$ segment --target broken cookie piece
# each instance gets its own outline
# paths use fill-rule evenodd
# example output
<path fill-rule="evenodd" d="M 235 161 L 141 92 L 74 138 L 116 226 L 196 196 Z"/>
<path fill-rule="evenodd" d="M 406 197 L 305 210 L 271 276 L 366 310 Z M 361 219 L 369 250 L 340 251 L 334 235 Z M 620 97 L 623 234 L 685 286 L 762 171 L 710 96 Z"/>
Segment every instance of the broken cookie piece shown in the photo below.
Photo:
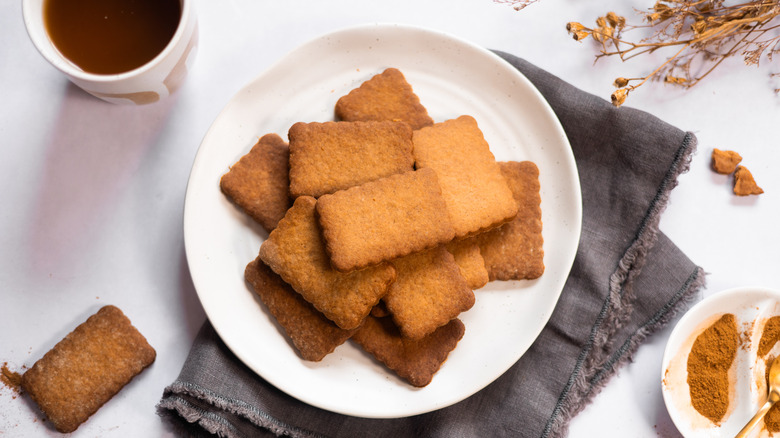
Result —
<path fill-rule="evenodd" d="M 720 150 L 714 147 L 712 154 L 712 169 L 718 173 L 727 175 L 733 173 L 736 169 L 737 165 L 741 162 L 742 158 L 741 155 L 734 151 L 724 150 Z"/>
<path fill-rule="evenodd" d="M 739 196 L 758 195 L 764 193 L 763 189 L 758 186 L 751 172 L 745 166 L 737 166 L 735 173 L 734 186 L 734 193 Z"/>

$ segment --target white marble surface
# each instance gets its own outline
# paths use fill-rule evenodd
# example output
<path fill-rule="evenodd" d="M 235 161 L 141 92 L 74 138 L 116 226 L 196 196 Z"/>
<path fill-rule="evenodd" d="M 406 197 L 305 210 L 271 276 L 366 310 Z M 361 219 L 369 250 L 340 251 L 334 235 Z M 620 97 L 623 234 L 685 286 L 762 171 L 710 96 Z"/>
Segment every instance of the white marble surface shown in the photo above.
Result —
<path fill-rule="evenodd" d="M 200 141 L 219 111 L 239 88 L 293 48 L 321 34 L 350 25 L 377 22 L 393 22 L 425 26 L 523 57 L 587 91 L 607 97 L 615 76 L 637 76 L 653 67 L 663 53 L 622 64 L 612 58 L 593 63 L 596 46 L 574 42 L 565 32 L 566 21 L 590 23 L 610 9 L 632 17 L 633 10 L 652 7 L 652 1 L 604 1 L 542 0 L 521 12 L 490 0 L 369 2 L 353 0 L 275 2 L 242 0 L 196 1 L 201 42 L 194 67 L 182 89 L 173 98 L 145 107 L 114 106 L 94 99 L 71 84 L 36 52 L 24 29 L 19 1 L 0 4 L 0 257 L 0 362 L 17 371 L 30 366 L 77 324 L 106 303 L 120 306 L 158 351 L 157 361 L 76 431 L 73 436 L 173 436 L 153 409 L 164 387 L 176 378 L 198 328 L 206 318 L 191 283 L 183 249 L 182 210 L 188 173 Z M 660 227 L 687 255 L 710 273 L 702 297 L 730 287 L 754 285 L 780 289 L 778 276 L 780 237 L 776 224 L 780 206 L 780 173 L 775 169 L 780 159 L 776 128 L 780 115 L 780 103 L 768 76 L 774 66 L 747 67 L 734 58 L 692 89 L 682 90 L 654 82 L 639 89 L 626 102 L 699 136 L 699 151 L 671 197 Z M 571 425 L 571 436 L 673 436 L 677 433 L 664 408 L 660 390 L 661 357 L 671 327 L 653 336 Z M 0 436 L 59 436 L 27 400 L 0 386 Z M 729 179 L 709 171 L 709 153 L 713 147 L 738 150 L 766 193 L 760 197 L 738 198 L 731 194 Z"/>

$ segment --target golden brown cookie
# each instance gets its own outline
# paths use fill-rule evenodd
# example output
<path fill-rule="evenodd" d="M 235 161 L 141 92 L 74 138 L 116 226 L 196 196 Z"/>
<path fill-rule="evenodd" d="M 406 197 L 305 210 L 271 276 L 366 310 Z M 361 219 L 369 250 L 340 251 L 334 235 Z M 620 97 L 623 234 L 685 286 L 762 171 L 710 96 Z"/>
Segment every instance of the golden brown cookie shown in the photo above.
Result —
<path fill-rule="evenodd" d="M 34 364 L 22 377 L 22 387 L 38 405 L 57 430 L 64 433 L 72 432 L 124 387 L 127 383 L 155 360 L 156 352 L 119 309 L 113 306 L 105 306 L 77 327 Z"/>
<path fill-rule="evenodd" d="M 712 152 L 712 168 L 718 173 L 724 174 L 728 175 L 735 171 L 737 166 L 741 162 L 742 158 L 741 155 L 734 151 L 725 150 L 721 150 L 714 148 Z"/>
<path fill-rule="evenodd" d="M 737 166 L 735 173 L 734 186 L 733 190 L 735 194 L 739 196 L 758 195 L 764 193 L 763 189 L 758 186 L 751 172 L 745 166 Z"/>
<path fill-rule="evenodd" d="M 245 274 L 246 280 L 277 321 L 284 329 L 303 359 L 311 361 L 319 361 L 348 339 L 353 334 L 354 330 L 344 330 L 338 327 L 296 292 L 263 262 L 258 258 L 246 265 Z"/>
<path fill-rule="evenodd" d="M 413 132 L 415 166 L 419 169 L 429 168 L 436 171 L 454 228 L 456 237 L 461 238 L 487 230 L 510 220 L 517 214 L 517 206 L 485 139 L 475 120 L 470 116 L 463 116 Z"/>
<path fill-rule="evenodd" d="M 465 327 L 459 319 L 454 319 L 431 334 L 420 340 L 413 340 L 402 336 L 390 318 L 379 318 L 369 317 L 361 328 L 350 338 L 366 351 L 416 388 L 428 385 L 451 351 L 455 348 L 465 332 Z"/>
<path fill-rule="evenodd" d="M 316 197 L 385 177 L 413 169 L 412 146 L 412 130 L 406 123 L 387 121 L 371 122 L 354 122 L 296 123 L 289 129 L 290 151 L 290 192 L 293 197 L 305 195 Z"/>
<path fill-rule="evenodd" d="M 400 71 L 394 68 L 388 68 L 382 73 L 374 76 L 360 86 L 338 100 L 335 107 L 335 113 L 338 118 L 345 121 L 394 120 L 406 122 L 415 130 L 433 124 L 433 121 L 408 82 Z"/>
<path fill-rule="evenodd" d="M 286 142 L 276 134 L 266 134 L 258 140 L 251 150 L 232 166 L 228 172 L 222 176 L 220 183 L 221 191 L 242 210 L 260 224 L 268 232 L 272 231 L 290 206 L 288 168 L 289 150 Z"/>
<path fill-rule="evenodd" d="M 457 240 L 451 242 L 446 245 L 447 250 L 451 253 L 469 287 L 473 290 L 479 289 L 487 284 L 489 280 L 488 272 L 485 266 L 484 260 L 481 254 L 480 249 L 476 242 L 471 239 Z"/>
<path fill-rule="evenodd" d="M 395 270 L 388 262 L 362 270 L 349 273 L 339 272 L 333 269 L 323 244 L 320 227 L 315 217 L 315 206 L 317 202 L 313 197 L 304 196 L 297 198 L 277 227 L 262 244 L 258 256 L 309 302 L 342 329 L 349 330 L 358 327 L 373 308 L 385 294 L 390 284 L 395 278 Z"/>
<path fill-rule="evenodd" d="M 372 265 L 447 242 L 453 238 L 453 231 L 435 171 L 428 169 L 395 175 L 321 197 L 317 204 L 317 210 L 327 250 L 334 268 L 346 272 Z"/>
<path fill-rule="evenodd" d="M 420 339 L 442 326 L 473 306 L 475 301 L 474 293 L 467 283 L 453 257 L 442 245 L 433 249 L 408 255 L 392 261 L 397 273 L 396 281 L 391 286 L 383 300 L 395 323 L 403 336 L 413 339 Z"/>
<path fill-rule="evenodd" d="M 501 171 L 509 184 L 520 210 L 515 219 L 497 228 L 472 237 L 478 244 L 491 280 L 513 280 L 538 278 L 544 272 L 542 224 L 541 218 L 539 172 L 537 167 L 532 161 L 499 163 Z"/>

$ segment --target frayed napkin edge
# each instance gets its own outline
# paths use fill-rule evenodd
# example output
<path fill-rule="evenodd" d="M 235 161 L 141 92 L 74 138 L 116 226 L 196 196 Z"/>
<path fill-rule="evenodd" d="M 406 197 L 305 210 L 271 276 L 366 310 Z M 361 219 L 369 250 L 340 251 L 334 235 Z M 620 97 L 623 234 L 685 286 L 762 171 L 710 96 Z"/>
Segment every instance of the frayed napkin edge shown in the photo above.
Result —
<path fill-rule="evenodd" d="M 659 316 L 655 323 L 645 325 L 631 336 L 627 345 L 623 345 L 617 358 L 605 357 L 597 352 L 608 350 L 616 332 L 630 319 L 633 312 L 633 280 L 640 274 L 648 253 L 657 240 L 660 218 L 667 205 L 671 191 L 678 183 L 678 177 L 689 170 L 691 161 L 697 146 L 697 139 L 693 133 L 687 131 L 678 149 L 671 167 L 661 184 L 640 226 L 634 241 L 621 258 L 617 270 L 610 276 L 610 291 L 605 299 L 602 309 L 592 329 L 589 343 L 582 349 L 572 374 L 543 430 L 542 438 L 558 438 L 567 436 L 570 420 L 585 408 L 618 369 L 631 359 L 643 340 L 669 322 L 674 315 L 693 301 L 695 293 L 705 284 L 704 271 L 697 267 L 678 293 L 660 310 L 669 314 Z M 674 302 L 680 302 L 685 306 L 676 306 Z M 603 368 L 605 363 L 609 364 L 609 368 Z"/>
<path fill-rule="evenodd" d="M 284 423 L 247 403 L 233 399 L 227 399 L 206 389 L 192 383 L 176 380 L 164 390 L 163 399 L 157 404 L 157 412 L 160 417 L 166 419 L 175 424 L 179 432 L 185 433 L 192 437 L 209 436 L 196 433 L 198 426 L 211 434 L 226 438 L 243 437 L 236 427 L 226 417 L 201 408 L 190 402 L 196 400 L 211 405 L 223 412 L 238 416 L 278 436 L 289 436 L 295 438 L 321 438 L 321 435 Z"/>

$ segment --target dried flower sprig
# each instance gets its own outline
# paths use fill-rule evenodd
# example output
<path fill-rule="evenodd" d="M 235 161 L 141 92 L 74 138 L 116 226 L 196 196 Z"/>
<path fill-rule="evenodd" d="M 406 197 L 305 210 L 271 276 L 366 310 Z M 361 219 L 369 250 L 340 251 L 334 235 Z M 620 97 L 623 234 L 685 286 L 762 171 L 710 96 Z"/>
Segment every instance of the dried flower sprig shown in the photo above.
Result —
<path fill-rule="evenodd" d="M 637 25 L 628 25 L 624 17 L 612 12 L 597 18 L 595 27 L 587 27 L 577 22 L 571 22 L 565 27 L 575 40 L 581 41 L 590 36 L 601 46 L 600 53 L 595 57 L 617 56 L 624 61 L 643 54 L 652 53 L 660 49 L 677 49 L 666 61 L 644 77 L 632 78 L 617 78 L 613 84 L 618 88 L 611 96 L 612 103 L 616 106 L 622 105 L 630 92 L 652 79 L 662 79 L 668 83 L 688 88 L 694 86 L 728 58 L 741 54 L 746 65 L 758 65 L 763 57 L 770 61 L 780 51 L 780 0 L 762 0 L 730 5 L 726 5 L 724 0 L 659 0 L 649 11 L 641 12 L 647 24 Z M 647 38 L 634 42 L 622 38 L 622 33 L 637 28 L 652 28 L 652 34 Z"/>

